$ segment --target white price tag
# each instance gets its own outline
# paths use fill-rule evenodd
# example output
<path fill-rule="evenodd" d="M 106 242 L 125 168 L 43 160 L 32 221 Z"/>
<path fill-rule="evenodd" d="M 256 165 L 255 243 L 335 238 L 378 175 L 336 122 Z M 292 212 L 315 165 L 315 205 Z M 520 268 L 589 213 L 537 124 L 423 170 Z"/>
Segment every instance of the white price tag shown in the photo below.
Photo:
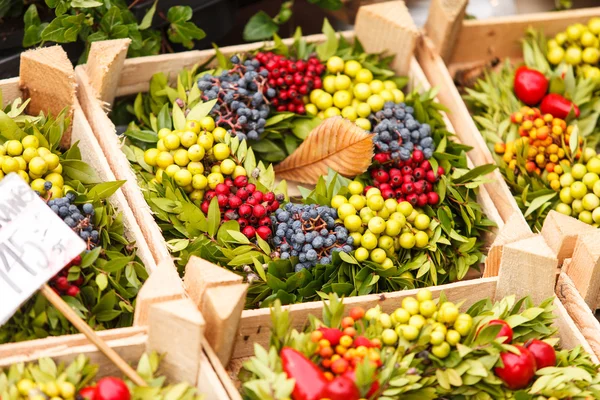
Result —
<path fill-rule="evenodd" d="M 28 298 L 86 248 L 85 242 L 55 214 L 33 190 L 16 173 L 10 173 L 0 183 L 0 325 L 4 324 Z"/>

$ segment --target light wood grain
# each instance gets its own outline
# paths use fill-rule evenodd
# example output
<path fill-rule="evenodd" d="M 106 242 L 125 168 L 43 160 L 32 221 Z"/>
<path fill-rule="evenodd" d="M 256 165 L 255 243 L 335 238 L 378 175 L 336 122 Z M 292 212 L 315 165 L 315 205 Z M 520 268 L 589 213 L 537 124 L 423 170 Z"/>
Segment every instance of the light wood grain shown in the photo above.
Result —
<path fill-rule="evenodd" d="M 204 318 L 191 299 L 180 299 L 151 305 L 149 313 L 148 350 L 155 350 L 164 355 L 161 364 L 161 370 L 170 381 L 186 381 L 196 386 L 200 372 L 200 357 L 202 353 L 202 339 L 206 324 Z"/>
<path fill-rule="evenodd" d="M 44 284 L 40 291 L 53 306 L 74 326 L 82 333 L 126 376 L 139 386 L 147 386 L 146 382 L 142 379 L 132 367 L 124 361 L 118 353 L 99 337 L 93 329 L 80 317 L 74 311 L 57 293 L 46 284 Z"/>
<path fill-rule="evenodd" d="M 488 253 L 485 266 L 484 277 L 498 276 L 504 246 L 517 241 L 534 236 L 520 212 L 515 212 L 512 217 L 510 217 L 504 226 L 499 230 L 495 240 Z"/>
<path fill-rule="evenodd" d="M 552 296 L 554 292 L 556 270 L 558 263 L 556 256 L 548 246 L 540 234 L 504 245 L 501 257 L 496 294 L 497 300 L 510 295 L 521 297 L 530 295 L 534 302 L 538 303 Z"/>
<path fill-rule="evenodd" d="M 478 20 L 464 20 L 449 64 L 481 62 L 483 60 L 489 61 L 492 57 L 507 58 L 522 57 L 521 41 L 527 28 L 532 27 L 538 30 L 543 30 L 546 35 L 553 35 L 566 29 L 569 25 L 577 22 L 585 23 L 594 16 L 600 16 L 600 7 L 596 7 L 556 12 L 550 12 L 516 15 Z"/>
<path fill-rule="evenodd" d="M 424 28 L 424 32 L 432 41 L 438 53 L 447 62 L 452 54 L 456 40 L 460 32 L 465 15 L 468 0 L 432 0 L 430 4 L 428 16 Z"/>
<path fill-rule="evenodd" d="M 577 239 L 579 235 L 583 234 L 596 232 L 597 228 L 582 222 L 570 216 L 567 216 L 558 212 L 551 210 L 544 221 L 542 228 L 541 233 L 549 247 L 553 250 L 557 257 L 560 265 L 567 258 L 572 257 Z"/>
<path fill-rule="evenodd" d="M 355 32 L 367 53 L 377 53 L 393 51 L 395 55 L 392 65 L 393 69 L 401 75 L 407 74 L 410 68 L 410 64 L 420 32 L 415 25 L 404 2 L 400 1 L 390 1 L 361 7 L 358 11 L 355 24 Z"/>
<path fill-rule="evenodd" d="M 556 288 L 556 294 L 565 308 L 580 332 L 585 338 L 595 356 L 600 358 L 600 323 L 595 317 L 591 310 L 577 290 L 573 282 L 566 273 L 562 272 L 559 276 Z"/>
<path fill-rule="evenodd" d="M 3 108 L 14 101 L 15 99 L 24 97 L 19 85 L 19 77 L 15 77 L 7 79 L 0 80 L 0 91 L 2 94 L 2 103 L 0 106 Z"/>
<path fill-rule="evenodd" d="M 224 366 L 220 361 L 208 342 L 204 338 L 203 344 L 204 354 L 206 355 L 207 359 L 221 383 L 224 389 L 231 400 L 241 400 L 242 398 L 238 389 L 234 382 L 230 377 L 227 371 Z"/>
<path fill-rule="evenodd" d="M 599 306 L 598 299 L 600 288 L 600 231 L 595 230 L 597 232 L 585 234 L 578 236 L 572 258 L 566 272 L 572 280 L 575 286 L 583 298 L 590 308 L 595 310 Z"/>
<path fill-rule="evenodd" d="M 88 62 L 85 67 L 93 88 L 98 96 L 99 100 L 112 104 L 115 98 L 118 84 L 118 79 L 126 57 L 129 45 L 131 42 L 130 38 L 113 40 L 92 42 L 88 57 Z"/>
<path fill-rule="evenodd" d="M 49 46 L 21 53 L 19 84 L 24 95 L 31 100 L 28 106 L 28 112 L 33 115 L 37 115 L 41 112 L 47 114 L 58 115 L 64 108 L 68 108 L 67 116 L 71 117 L 73 113 L 73 108 L 76 97 L 75 92 L 76 88 L 73 67 L 65 51 L 59 46 Z M 71 132 L 69 128 L 63 134 L 61 142 L 62 146 L 68 146 L 71 142 Z"/>

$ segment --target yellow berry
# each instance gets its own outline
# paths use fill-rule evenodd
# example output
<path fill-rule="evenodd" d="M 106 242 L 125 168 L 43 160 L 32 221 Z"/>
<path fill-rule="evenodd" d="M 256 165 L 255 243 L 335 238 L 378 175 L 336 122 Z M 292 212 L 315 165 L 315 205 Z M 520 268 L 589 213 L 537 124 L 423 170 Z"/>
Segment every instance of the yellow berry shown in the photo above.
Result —
<path fill-rule="evenodd" d="M 158 154 L 156 162 L 157 166 L 162 169 L 166 169 L 168 167 L 173 164 L 174 160 L 172 155 L 168 152 L 164 151 Z"/>
<path fill-rule="evenodd" d="M 232 159 L 225 159 L 220 163 L 221 172 L 226 175 L 230 175 L 233 174 L 234 170 L 235 170 L 236 164 Z"/>
<path fill-rule="evenodd" d="M 153 148 L 149 148 L 151 149 L 146 150 L 144 154 L 144 162 L 149 165 L 152 166 L 156 166 L 157 164 L 157 158 L 160 153 L 159 149 Z"/>
<path fill-rule="evenodd" d="M 180 149 L 176 150 L 173 156 L 174 162 L 178 165 L 182 167 L 186 166 L 190 161 L 189 157 L 188 156 L 188 151 L 184 149 Z"/>
<path fill-rule="evenodd" d="M 32 135 L 26 135 L 21 141 L 23 148 L 32 148 L 36 149 L 40 146 L 39 140 L 36 136 Z"/>
<path fill-rule="evenodd" d="M 213 148 L 213 155 L 216 159 L 220 161 L 225 159 L 229 157 L 231 152 L 228 146 L 224 143 L 217 143 Z"/>

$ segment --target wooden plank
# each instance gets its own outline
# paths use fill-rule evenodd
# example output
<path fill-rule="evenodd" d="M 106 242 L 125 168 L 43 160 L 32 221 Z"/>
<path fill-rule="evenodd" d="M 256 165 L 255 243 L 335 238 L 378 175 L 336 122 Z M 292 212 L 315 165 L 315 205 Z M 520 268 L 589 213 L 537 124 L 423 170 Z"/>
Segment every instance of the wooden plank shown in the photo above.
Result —
<path fill-rule="evenodd" d="M 439 88 L 438 97 L 442 104 L 449 109 L 449 117 L 461 142 L 474 148 L 469 155 L 475 165 L 495 164 L 492 154 L 485 141 L 471 117 L 443 61 L 435 52 L 431 43 L 426 37 L 418 43 L 416 55 L 419 62 L 431 84 Z M 522 214 L 499 169 L 490 174 L 493 178 L 492 182 L 486 183 L 486 188 L 505 223 L 515 212 Z"/>
<path fill-rule="evenodd" d="M 118 79 L 126 57 L 129 44 L 131 43 L 131 39 L 119 39 L 112 40 L 92 42 L 88 58 L 88 63 L 85 67 L 93 88 L 99 100 L 109 103 L 113 103 L 115 98 L 118 84 Z"/>
<path fill-rule="evenodd" d="M 50 46 L 32 50 L 26 51 L 21 54 L 20 71 L 20 79 L 19 84 L 25 96 L 31 100 L 28 106 L 28 112 L 33 115 L 37 115 L 41 112 L 57 115 L 65 108 L 69 109 L 67 116 L 72 116 L 74 104 L 76 97 L 75 92 L 76 88 L 73 67 L 64 50 L 59 46 Z M 61 143 L 64 147 L 69 145 L 71 132 L 67 130 L 63 135 Z"/>
<path fill-rule="evenodd" d="M 244 310 L 233 355 L 237 359 L 254 355 L 254 343 L 267 347 L 269 343 L 271 322 L 270 311 L 266 309 L 259 309 L 255 310 Z M 466 308 L 475 302 L 487 297 L 494 298 L 498 278 L 494 277 L 460 282 L 428 288 L 433 294 L 434 300 L 443 291 L 450 300 L 457 301 L 464 300 Z M 367 309 L 378 305 L 382 307 L 383 312 L 391 312 L 400 306 L 402 299 L 409 296 L 416 296 L 418 289 L 380 294 L 375 294 L 353 297 L 349 297 L 344 300 L 347 309 L 357 306 Z M 308 321 L 308 315 L 313 313 L 318 319 L 322 317 L 323 302 L 311 302 L 310 303 L 294 304 L 287 307 L 291 311 L 292 327 L 301 330 Z"/>
<path fill-rule="evenodd" d="M 573 282 L 567 274 L 562 272 L 559 276 L 556 288 L 556 294 L 567 311 L 569 315 L 591 348 L 596 357 L 600 357 L 600 323 L 596 318 L 577 290 Z"/>
<path fill-rule="evenodd" d="M 542 228 L 541 233 L 549 247 L 557 254 L 559 264 L 562 264 L 565 259 L 572 257 L 577 239 L 582 234 L 597 232 L 597 228 L 582 222 L 570 216 L 565 215 L 551 209 L 544 221 Z"/>
<path fill-rule="evenodd" d="M 466 11 L 468 0 L 456 0 L 452 1 L 442 0 L 431 0 L 427 21 L 424 26 L 425 33 L 432 41 L 438 53 L 444 60 L 448 61 L 453 52 L 455 43 L 460 32 Z"/>
<path fill-rule="evenodd" d="M 589 307 L 594 310 L 598 307 L 598 303 L 600 288 L 600 231 L 596 230 L 596 232 L 582 235 L 578 237 L 570 264 L 566 267 L 566 272 L 572 280 L 575 286 Z"/>
<path fill-rule="evenodd" d="M 504 246 L 501 257 L 496 294 L 496 300 L 511 295 L 521 297 L 529 295 L 535 303 L 539 303 L 553 295 L 554 291 L 556 270 L 558 262 L 554 253 L 546 244 L 541 234 L 511 243 Z"/>
<path fill-rule="evenodd" d="M 358 11 L 355 26 L 356 35 L 360 40 L 366 52 L 370 53 L 393 52 L 395 57 L 391 64 L 394 70 L 401 75 L 407 74 L 410 68 L 410 64 L 420 32 L 414 23 L 404 2 L 400 1 L 390 1 L 361 7 Z"/>
<path fill-rule="evenodd" d="M 600 16 L 600 7 L 596 7 L 556 12 L 549 12 L 517 15 L 479 20 L 463 20 L 462 28 L 458 36 L 451 59 L 450 64 L 477 63 L 484 61 L 488 61 L 494 57 L 505 58 L 522 58 L 521 41 L 527 28 L 532 27 L 539 30 L 543 30 L 546 35 L 554 35 L 564 30 L 571 24 L 578 22 L 585 23 L 594 16 Z"/>
<path fill-rule="evenodd" d="M 0 107 L 4 108 L 6 106 L 16 99 L 21 98 L 23 94 L 19 85 L 19 77 L 16 77 L 7 79 L 0 80 L 0 91 L 2 94 L 2 104 L 0 104 Z"/>
<path fill-rule="evenodd" d="M 220 381 L 224 389 L 231 400 L 243 400 L 237 387 L 234 382 L 227 372 L 208 342 L 204 338 L 203 345 L 204 353 L 206 356 L 208 361 L 211 365 L 217 377 Z M 199 381 L 199 386 L 201 383 Z"/>
<path fill-rule="evenodd" d="M 559 299 L 555 297 L 554 304 L 555 308 L 554 313 L 556 317 L 554 324 L 558 330 L 558 335 L 561 341 L 560 342 L 561 347 L 568 349 L 581 345 L 584 350 L 589 353 L 594 363 L 598 364 L 598 356 L 594 353 L 592 348 L 576 325 L 567 311 Z"/>
<path fill-rule="evenodd" d="M 106 115 L 101 104 L 96 98 L 93 90 L 88 82 L 85 70 L 80 66 L 75 69 L 79 87 L 78 94 L 84 111 L 101 148 L 117 178 L 127 182 L 121 188 L 132 210 L 154 258 L 157 263 L 165 259 L 170 259 L 170 255 L 158 226 L 154 220 L 149 207 L 140 191 L 135 174 L 121 149 L 121 144 L 116 134 L 114 125 Z"/>

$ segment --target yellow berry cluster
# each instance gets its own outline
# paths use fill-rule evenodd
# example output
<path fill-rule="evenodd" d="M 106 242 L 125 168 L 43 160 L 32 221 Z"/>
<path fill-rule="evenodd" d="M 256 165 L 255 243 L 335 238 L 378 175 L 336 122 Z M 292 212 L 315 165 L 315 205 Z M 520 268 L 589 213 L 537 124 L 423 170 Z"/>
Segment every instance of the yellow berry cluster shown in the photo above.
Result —
<path fill-rule="evenodd" d="M 58 155 L 53 153 L 47 147 L 41 146 L 38 138 L 33 135 L 28 135 L 19 140 L 9 140 L 0 146 L 0 181 L 5 175 L 13 172 L 18 174 L 25 181 L 30 184 L 31 188 L 44 196 L 48 195 L 52 198 L 58 198 L 63 196 L 67 189 L 73 189 L 64 186 L 64 180 L 62 175 L 63 169 Z"/>
<path fill-rule="evenodd" d="M 206 117 L 199 121 L 187 121 L 184 130 L 171 130 L 167 128 L 160 129 L 156 148 L 151 148 L 145 151 L 144 160 L 147 164 L 155 168 L 155 178 L 158 183 L 162 183 L 163 173 L 172 178 L 176 184 L 189 194 L 191 200 L 196 201 L 202 200 L 206 188 L 214 189 L 218 184 L 224 182 L 224 176 L 245 176 L 246 172 L 244 168 L 236 163 L 232 157 L 230 148 L 223 141 L 227 133 L 223 127 L 216 127 L 213 118 Z"/>
<path fill-rule="evenodd" d="M 40 382 L 35 382 L 29 379 L 22 379 L 17 382 L 15 393 L 16 397 L 10 397 L 16 399 L 41 400 L 74 400 L 76 395 L 76 387 L 71 383 L 63 380 L 55 381 L 49 381 L 44 383 Z"/>
<path fill-rule="evenodd" d="M 355 123 L 365 130 L 371 130 L 371 124 L 367 117 L 372 113 L 382 110 L 385 102 L 390 101 L 397 103 L 404 101 L 404 94 L 398 88 L 395 82 L 388 80 L 382 81 L 374 78 L 371 71 L 363 67 L 360 62 L 353 60 L 344 62 L 340 57 L 334 56 L 327 61 L 327 71 L 330 73 L 323 78 L 323 89 L 314 89 L 309 96 L 310 101 L 306 106 L 306 112 L 311 115 L 316 115 L 323 119 L 339 115 Z"/>
<path fill-rule="evenodd" d="M 363 195 L 363 186 L 359 181 L 354 181 L 349 184 L 350 198 L 339 195 L 334 196 L 331 201 L 331 206 L 337 210 L 339 219 L 343 222 L 353 240 L 353 245 L 356 249 L 354 255 L 359 262 L 369 259 L 387 269 L 394 266 L 395 252 L 401 249 L 424 248 L 428 243 L 432 233 L 429 229 L 431 221 L 427 215 L 418 211 L 407 201 L 398 202 L 395 198 L 384 200 L 379 189 L 371 188 Z"/>

